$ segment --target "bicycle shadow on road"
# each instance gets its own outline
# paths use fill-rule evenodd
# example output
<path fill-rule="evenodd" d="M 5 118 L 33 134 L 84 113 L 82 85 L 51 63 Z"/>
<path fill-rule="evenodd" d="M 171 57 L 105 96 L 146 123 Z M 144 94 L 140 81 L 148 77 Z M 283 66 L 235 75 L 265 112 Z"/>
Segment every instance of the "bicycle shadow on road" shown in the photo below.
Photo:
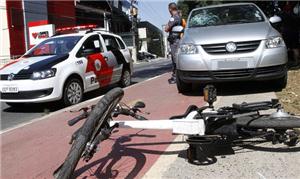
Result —
<path fill-rule="evenodd" d="M 182 151 L 179 155 L 179 157 L 186 159 L 191 163 L 195 165 L 211 165 L 217 163 L 218 159 L 217 157 L 225 158 L 230 155 L 238 155 L 243 153 L 256 152 L 260 151 L 263 152 L 281 153 L 300 152 L 300 147 L 288 147 L 281 145 L 272 145 L 270 141 L 264 140 L 255 140 L 251 141 L 245 141 L 233 144 L 220 145 L 218 144 L 201 145 L 193 146 L 194 148 L 195 149 L 191 150 L 191 146 L 186 153 L 186 151 Z M 190 155 L 193 155 L 193 159 L 191 159 Z M 264 145 L 268 143 L 268 146 Z M 191 154 L 191 151 L 195 153 Z M 194 150 L 197 148 L 197 151 Z"/>
<path fill-rule="evenodd" d="M 174 141 L 167 142 L 135 143 L 123 144 L 131 141 L 135 137 L 144 137 L 148 138 L 157 137 L 154 135 L 131 134 L 126 136 L 122 136 L 116 139 L 115 140 L 111 152 L 107 154 L 107 156 L 98 160 L 88 164 L 76 170 L 74 174 L 74 178 L 79 177 L 86 177 L 94 176 L 98 178 L 114 178 L 118 177 L 125 178 L 133 178 L 137 177 L 146 164 L 147 158 L 145 154 L 162 155 L 179 155 L 183 150 L 176 151 L 172 151 L 164 152 L 166 151 L 155 150 L 155 145 L 162 145 L 178 143 L 186 143 L 184 142 L 172 142 Z M 153 146 L 154 150 L 144 149 L 136 147 L 140 146 L 146 146 L 149 145 Z M 135 160 L 135 162 L 128 160 L 121 160 L 125 157 L 129 157 Z M 89 170 L 97 165 L 97 169 L 94 171 Z M 86 176 L 87 171 L 90 171 L 90 176 Z"/>
<path fill-rule="evenodd" d="M 172 144 L 184 144 L 187 142 L 183 141 L 157 142 L 129 143 L 133 138 L 138 137 L 153 138 L 157 135 L 137 134 L 130 134 L 126 136 L 122 136 L 115 139 L 109 139 L 114 141 L 111 151 L 105 157 L 88 164 L 76 170 L 74 174 L 74 178 L 79 177 L 87 178 L 91 176 L 94 176 L 98 178 L 114 178 L 118 177 L 125 178 L 135 178 L 142 171 L 146 164 L 147 160 L 146 154 L 159 155 L 176 155 L 181 158 L 188 160 L 189 151 L 183 149 L 172 151 L 163 151 L 155 149 L 155 146 L 159 145 Z M 253 152 L 257 151 L 280 152 L 300 152 L 300 147 L 294 147 L 290 148 L 259 146 L 257 145 L 265 143 L 270 141 L 260 141 L 254 141 L 237 143 L 230 145 L 213 145 L 207 146 L 201 149 L 197 155 L 198 163 L 193 163 L 196 165 L 210 165 L 214 164 L 218 161 L 217 157 L 225 158 L 226 156 L 233 155 L 237 155 L 241 153 Z M 153 146 L 153 149 L 147 149 L 143 148 L 145 146 Z M 132 159 L 130 160 L 124 158 L 128 157 Z M 96 168 L 95 170 L 91 170 L 92 168 Z M 141 148 L 136 148 L 140 146 Z M 133 158 L 134 162 L 132 162 Z"/>

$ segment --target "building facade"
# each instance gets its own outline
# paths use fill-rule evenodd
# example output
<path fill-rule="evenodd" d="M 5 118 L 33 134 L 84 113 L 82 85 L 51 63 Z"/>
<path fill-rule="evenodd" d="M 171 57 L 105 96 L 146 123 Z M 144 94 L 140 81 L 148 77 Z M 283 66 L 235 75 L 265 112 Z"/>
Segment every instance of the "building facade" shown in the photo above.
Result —
<path fill-rule="evenodd" d="M 41 0 L 36 1 L 26 0 L 15 1 L 7 0 L 5 1 L 1 1 L 0 7 L 1 23 L 1 52 L 0 59 L 5 59 L 16 58 L 25 53 L 32 45 L 32 39 L 37 38 L 47 38 L 51 33 L 50 33 L 44 29 L 50 24 L 54 31 L 58 28 L 83 25 L 96 25 L 101 28 L 105 28 L 115 33 L 128 32 L 130 31 L 131 25 L 127 10 L 130 8 L 130 3 L 126 0 L 86 1 L 80 1 L 76 0 L 72 1 L 63 1 Z M 32 29 L 39 29 L 35 27 L 41 27 L 41 32 L 32 32 Z"/>
<path fill-rule="evenodd" d="M 139 50 L 142 51 L 146 51 L 157 55 L 162 57 L 165 56 L 165 47 L 163 35 L 162 31 L 154 25 L 147 21 L 142 21 L 138 24 L 139 32 L 139 43 L 140 45 Z"/>

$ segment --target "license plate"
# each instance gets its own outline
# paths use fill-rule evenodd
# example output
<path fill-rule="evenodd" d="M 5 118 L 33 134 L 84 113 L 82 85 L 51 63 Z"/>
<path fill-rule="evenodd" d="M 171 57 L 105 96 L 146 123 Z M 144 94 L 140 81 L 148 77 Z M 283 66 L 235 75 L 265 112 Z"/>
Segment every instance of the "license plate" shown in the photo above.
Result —
<path fill-rule="evenodd" d="M 218 65 L 217 63 L 219 69 L 230 69 L 243 68 L 247 68 L 248 66 L 248 62 L 246 61 L 237 61 L 229 60 L 225 60 L 223 61 L 218 61 Z"/>
<path fill-rule="evenodd" d="M 1 92 L 4 93 L 18 93 L 18 87 L 2 87 L 2 88 Z"/>

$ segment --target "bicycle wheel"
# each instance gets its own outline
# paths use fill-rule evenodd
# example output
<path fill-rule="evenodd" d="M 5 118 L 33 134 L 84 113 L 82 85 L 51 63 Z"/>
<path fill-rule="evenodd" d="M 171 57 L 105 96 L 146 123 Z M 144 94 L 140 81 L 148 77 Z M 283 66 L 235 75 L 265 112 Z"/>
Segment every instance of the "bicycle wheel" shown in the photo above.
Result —
<path fill-rule="evenodd" d="M 91 140 L 92 137 L 95 133 L 97 128 L 100 127 L 100 129 L 110 116 L 112 111 L 122 98 L 125 92 L 120 88 L 115 88 L 110 91 L 102 98 L 101 98 L 97 104 L 91 112 L 87 119 L 81 128 L 81 129 L 73 143 L 71 148 L 64 162 L 54 173 L 54 178 L 63 179 L 67 179 L 71 178 L 74 171 L 83 153 L 87 143 Z"/>
<path fill-rule="evenodd" d="M 262 128 L 284 129 L 300 128 L 300 118 L 295 116 L 278 118 L 273 118 L 267 115 L 268 116 L 250 116 L 238 118 L 236 121 L 237 121 L 237 126 L 245 127 Z"/>

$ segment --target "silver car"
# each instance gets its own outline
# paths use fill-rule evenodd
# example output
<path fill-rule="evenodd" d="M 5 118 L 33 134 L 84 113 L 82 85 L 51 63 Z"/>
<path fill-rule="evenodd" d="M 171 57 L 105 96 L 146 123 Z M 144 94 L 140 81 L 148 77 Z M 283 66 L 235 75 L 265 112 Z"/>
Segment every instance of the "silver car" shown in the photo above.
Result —
<path fill-rule="evenodd" d="M 274 16 L 268 19 L 260 9 L 254 3 L 232 3 L 227 4 L 198 8 L 191 11 L 188 19 L 187 28 L 186 28 L 178 50 L 177 62 L 177 87 L 179 92 L 186 92 L 190 90 L 193 83 L 205 83 L 235 81 L 262 80 L 273 80 L 281 88 L 285 87 L 287 79 L 287 71 L 286 67 L 287 59 L 287 50 L 284 42 L 279 32 L 272 27 L 271 23 L 275 23 L 281 20 L 278 16 Z"/>

